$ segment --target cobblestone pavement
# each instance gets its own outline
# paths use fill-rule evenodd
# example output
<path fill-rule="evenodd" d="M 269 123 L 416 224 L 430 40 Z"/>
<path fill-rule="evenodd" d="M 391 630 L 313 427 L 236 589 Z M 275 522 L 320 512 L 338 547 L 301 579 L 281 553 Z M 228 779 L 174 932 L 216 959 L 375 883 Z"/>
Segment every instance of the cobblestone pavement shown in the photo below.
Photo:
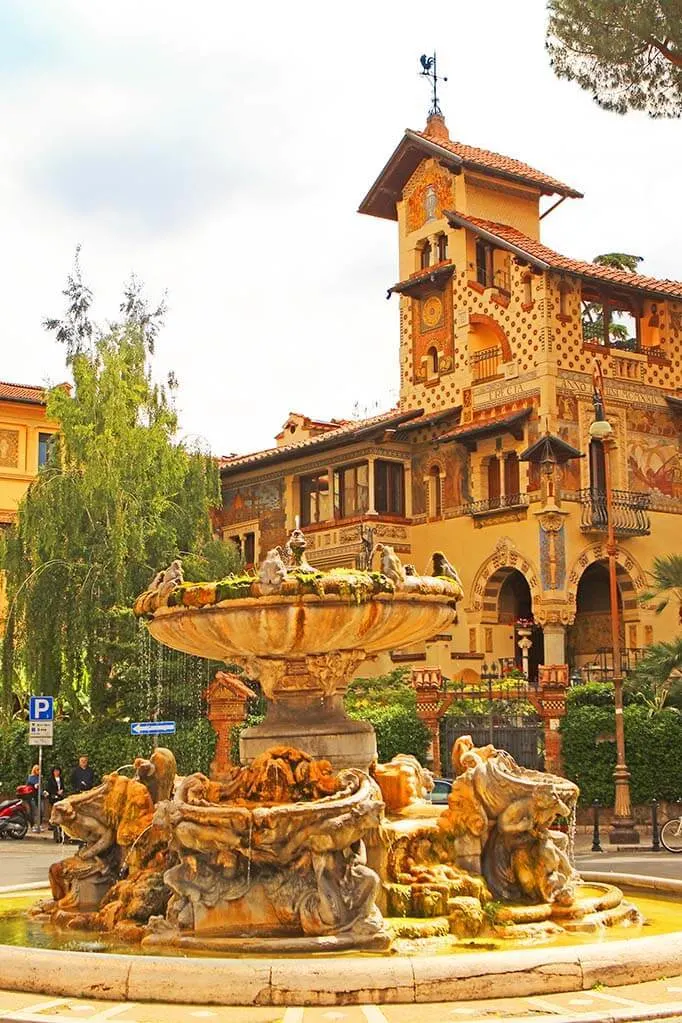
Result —
<path fill-rule="evenodd" d="M 555 1023 L 640 1020 L 663 1020 L 682 1022 L 682 976 L 675 978 L 623 987 L 510 999 L 432 1004 L 379 1005 L 274 1008 L 230 1007 L 99 1002 L 0 991 L 0 1023 L 74 1023 L 103 1023 L 112 1019 L 118 1023 L 193 1023 L 198 1020 L 207 1023 L 416 1023 L 474 1023 L 499 1019 L 512 1023 L 516 1020 L 551 1021 Z"/>

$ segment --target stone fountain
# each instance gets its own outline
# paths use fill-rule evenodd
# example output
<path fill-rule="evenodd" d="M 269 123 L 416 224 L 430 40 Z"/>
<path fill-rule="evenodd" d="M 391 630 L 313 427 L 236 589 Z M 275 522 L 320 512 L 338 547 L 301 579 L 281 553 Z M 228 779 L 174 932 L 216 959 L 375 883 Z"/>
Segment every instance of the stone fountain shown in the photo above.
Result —
<path fill-rule="evenodd" d="M 304 535 L 296 529 L 285 547 L 270 551 L 258 574 L 234 576 L 212 584 L 184 583 L 179 562 L 159 573 L 134 606 L 156 639 L 178 650 L 242 664 L 260 681 L 269 705 L 264 723 L 244 733 L 241 766 L 213 780 L 200 773 L 177 779 L 174 755 L 164 748 L 136 761 L 134 778 L 110 773 L 97 788 L 55 805 L 52 821 L 84 844 L 78 853 L 50 869 L 51 899 L 35 911 L 61 928 L 109 932 L 122 941 L 225 953 L 400 949 L 400 941 L 443 934 L 467 940 L 485 933 L 528 940 L 568 930 L 589 930 L 637 916 L 614 886 L 599 885 L 586 896 L 571 862 L 568 837 L 555 829 L 555 820 L 572 816 L 579 789 L 566 779 L 520 768 L 509 754 L 490 746 L 478 750 L 466 735 L 452 749 L 454 782 L 447 809 L 432 806 L 426 797 L 434 780 L 411 755 L 378 766 L 372 726 L 347 719 L 342 706 L 343 690 L 366 654 L 409 644 L 439 633 L 453 621 L 463 589 L 456 571 L 441 554 L 434 561 L 440 574 L 426 578 L 409 573 L 389 546 L 377 545 L 381 571 L 316 571 L 306 562 Z"/>

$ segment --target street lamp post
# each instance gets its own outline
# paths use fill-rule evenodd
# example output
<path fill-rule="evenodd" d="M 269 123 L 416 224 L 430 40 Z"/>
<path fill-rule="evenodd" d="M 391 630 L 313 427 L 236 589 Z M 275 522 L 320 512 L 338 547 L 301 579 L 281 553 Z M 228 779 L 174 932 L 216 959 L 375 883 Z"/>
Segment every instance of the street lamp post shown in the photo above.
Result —
<path fill-rule="evenodd" d="M 590 437 L 602 445 L 603 455 L 607 537 L 606 547 L 608 559 L 611 637 L 613 657 L 613 677 L 615 712 L 616 764 L 614 769 L 615 795 L 614 815 L 609 834 L 609 843 L 614 844 L 639 844 L 639 836 L 632 815 L 629 783 L 630 773 L 626 765 L 623 708 L 623 685 L 616 568 L 617 545 L 615 537 L 610 466 L 610 454 L 614 446 L 612 425 L 605 419 L 604 406 L 603 377 L 599 361 L 595 360 L 593 377 L 595 418 L 589 429 Z"/>

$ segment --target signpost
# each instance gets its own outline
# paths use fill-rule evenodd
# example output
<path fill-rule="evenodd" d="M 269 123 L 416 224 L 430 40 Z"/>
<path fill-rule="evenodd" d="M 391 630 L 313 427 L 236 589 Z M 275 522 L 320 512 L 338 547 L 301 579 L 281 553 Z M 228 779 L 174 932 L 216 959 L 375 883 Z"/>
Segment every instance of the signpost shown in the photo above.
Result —
<path fill-rule="evenodd" d="M 53 746 L 53 740 L 54 700 L 52 696 L 38 696 L 32 695 L 29 701 L 29 735 L 28 740 L 29 746 L 38 746 L 39 756 L 39 781 L 37 793 L 38 829 L 41 825 L 42 793 L 42 777 L 43 773 L 42 762 L 42 746 Z"/>
<path fill-rule="evenodd" d="M 148 721 L 146 722 L 130 722 L 130 729 L 131 735 L 136 736 L 174 734 L 176 731 L 176 721 Z"/>

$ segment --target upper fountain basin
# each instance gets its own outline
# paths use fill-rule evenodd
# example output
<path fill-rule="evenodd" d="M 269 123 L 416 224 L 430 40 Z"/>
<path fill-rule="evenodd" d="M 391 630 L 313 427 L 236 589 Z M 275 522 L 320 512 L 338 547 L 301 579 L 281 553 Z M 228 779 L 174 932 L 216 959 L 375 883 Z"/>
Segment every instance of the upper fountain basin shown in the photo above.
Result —
<path fill-rule="evenodd" d="M 394 593 L 379 593 L 358 604 L 331 594 L 276 595 L 227 600 L 215 605 L 195 608 L 179 607 L 158 607 L 147 626 L 155 639 L 172 648 L 194 655 L 219 660 L 227 660 L 236 656 L 299 658 L 309 654 L 320 654 L 342 650 L 362 650 L 371 653 L 402 647 L 434 636 L 452 624 L 456 615 L 454 597 L 446 580 L 414 577 L 428 592 L 409 589 Z"/>

